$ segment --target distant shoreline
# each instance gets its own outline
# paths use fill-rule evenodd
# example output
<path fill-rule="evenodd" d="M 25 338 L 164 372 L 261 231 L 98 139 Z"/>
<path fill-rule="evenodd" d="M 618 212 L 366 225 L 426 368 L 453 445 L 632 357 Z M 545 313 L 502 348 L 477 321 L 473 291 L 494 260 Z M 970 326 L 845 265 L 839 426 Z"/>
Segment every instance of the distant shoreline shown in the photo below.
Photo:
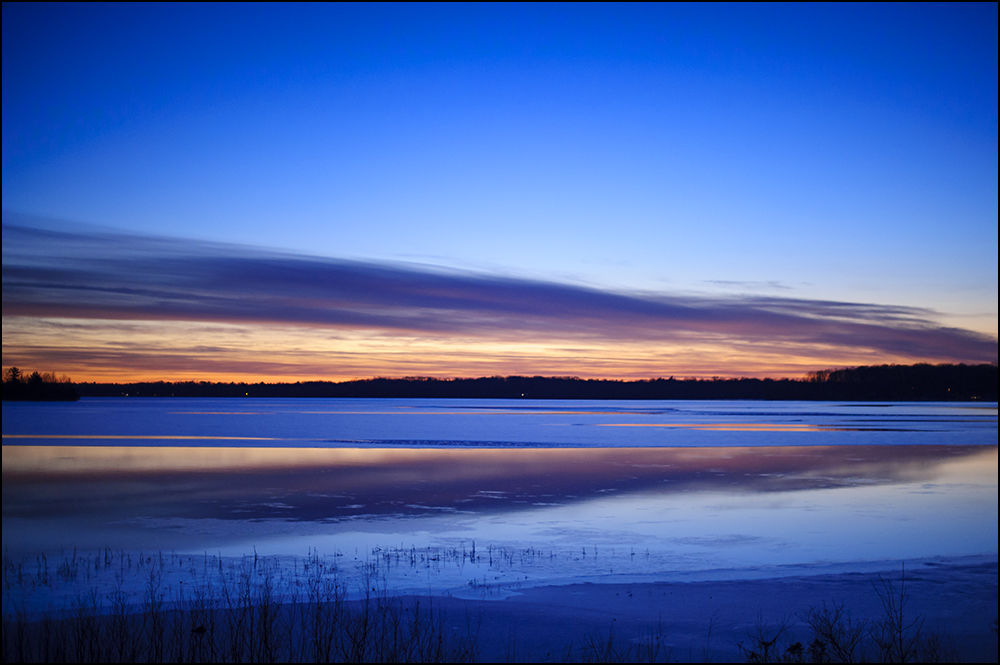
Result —
<path fill-rule="evenodd" d="M 180 382 L 82 383 L 75 384 L 80 397 L 198 397 L 321 398 L 502 399 L 617 400 L 790 400 L 813 401 L 998 401 L 998 365 L 938 365 L 918 364 L 870 366 L 815 372 L 805 379 L 738 378 L 690 379 L 661 378 L 631 381 L 569 377 L 516 376 L 442 379 L 421 377 L 379 378 L 341 382 L 311 381 L 288 383 L 250 383 Z"/>

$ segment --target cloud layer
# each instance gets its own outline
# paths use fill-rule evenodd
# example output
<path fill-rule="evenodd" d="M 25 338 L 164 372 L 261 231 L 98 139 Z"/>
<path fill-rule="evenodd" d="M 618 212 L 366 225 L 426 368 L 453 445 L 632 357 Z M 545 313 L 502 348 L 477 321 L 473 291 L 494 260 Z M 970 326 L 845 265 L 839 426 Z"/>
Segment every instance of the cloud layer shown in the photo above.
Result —
<path fill-rule="evenodd" d="M 711 343 L 741 345 L 758 343 L 852 349 L 932 362 L 997 362 L 997 340 L 975 332 L 940 326 L 933 321 L 934 312 L 906 307 L 761 296 L 723 297 L 609 291 L 575 285 L 401 264 L 350 261 L 273 252 L 235 245 L 76 230 L 51 230 L 3 224 L 3 316 L 285 325 L 347 330 L 395 332 L 426 336 L 596 340 L 669 344 Z"/>

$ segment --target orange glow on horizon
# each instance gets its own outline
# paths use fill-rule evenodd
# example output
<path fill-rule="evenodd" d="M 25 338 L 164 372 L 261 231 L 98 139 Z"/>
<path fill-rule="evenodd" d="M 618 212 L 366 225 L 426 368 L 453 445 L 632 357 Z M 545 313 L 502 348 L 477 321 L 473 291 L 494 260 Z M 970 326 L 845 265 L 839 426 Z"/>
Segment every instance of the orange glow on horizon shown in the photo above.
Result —
<path fill-rule="evenodd" d="M 637 380 L 672 377 L 679 378 L 801 378 L 811 371 L 836 367 L 919 362 L 948 362 L 944 359 L 897 357 L 859 347 L 816 347 L 777 341 L 750 341 L 719 335 L 694 336 L 683 343 L 642 340 L 616 340 L 586 335 L 525 339 L 523 334 L 470 337 L 293 326 L 147 321 L 124 321 L 3 317 L 3 365 L 67 375 L 78 382 L 186 381 L 292 383 L 299 381 L 343 381 L 384 377 L 468 378 L 498 376 L 571 376 L 586 379 Z"/>

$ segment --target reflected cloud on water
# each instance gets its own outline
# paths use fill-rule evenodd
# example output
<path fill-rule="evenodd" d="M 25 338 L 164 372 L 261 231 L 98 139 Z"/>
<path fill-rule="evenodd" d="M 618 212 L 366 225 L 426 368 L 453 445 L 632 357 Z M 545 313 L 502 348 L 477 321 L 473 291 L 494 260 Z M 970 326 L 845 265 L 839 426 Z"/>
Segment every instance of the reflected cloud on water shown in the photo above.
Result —
<path fill-rule="evenodd" d="M 168 510 L 177 517 L 230 519 L 267 518 L 326 521 L 362 515 L 410 515 L 448 510 L 470 512 L 518 511 L 529 505 L 570 503 L 609 493 L 705 491 L 774 492 L 931 480 L 940 475 L 943 465 L 980 458 L 983 452 L 978 446 L 847 446 L 719 448 L 555 449 L 388 449 L 146 448 L 46 446 L 3 446 L 4 516 L 54 515 L 66 512 L 93 512 L 112 495 L 136 512 Z"/>
<path fill-rule="evenodd" d="M 378 561 L 389 588 L 402 592 L 502 594 L 528 584 L 802 574 L 850 562 L 853 570 L 865 562 L 910 560 L 921 557 L 995 555 L 997 539 L 997 447 L 936 445 L 517 449 L 103 447 L 102 446 L 3 446 L 3 526 L 5 555 L 30 563 L 40 551 L 59 557 L 75 551 L 154 551 L 238 557 L 251 553 L 301 558 L 311 551 L 328 555 L 346 571 Z M 473 562 L 464 552 L 477 546 L 488 554 Z"/>
<path fill-rule="evenodd" d="M 530 552 L 530 563 L 504 573 L 518 581 L 604 579 L 626 573 L 651 577 L 721 570 L 774 571 L 774 567 L 907 560 L 917 557 L 997 555 L 997 408 L 995 403 L 644 402 L 509 400 L 299 400 L 87 399 L 76 403 L 3 405 L 3 529 L 5 554 L 33 561 L 36 553 L 105 550 L 183 552 L 238 557 L 253 552 L 299 558 L 317 551 L 356 565 L 391 551 L 394 559 L 467 562 L 451 573 L 403 565 L 387 582 L 394 588 L 453 588 L 494 572 L 488 558 L 481 571 L 464 556 L 440 557 L 477 545 L 485 551 Z"/>
<path fill-rule="evenodd" d="M 975 446 L 902 445 L 722 448 L 519 449 L 386 449 L 368 448 L 308 449 L 141 447 L 3 446 L 3 519 L 106 514 L 112 520 L 125 514 L 230 520 L 269 519 L 324 522 L 371 517 L 416 516 L 452 512 L 480 514 L 514 512 L 537 506 L 570 504 L 613 494 L 669 495 L 681 492 L 770 493 L 937 480 L 946 470 L 962 469 L 973 475 L 996 448 Z"/>

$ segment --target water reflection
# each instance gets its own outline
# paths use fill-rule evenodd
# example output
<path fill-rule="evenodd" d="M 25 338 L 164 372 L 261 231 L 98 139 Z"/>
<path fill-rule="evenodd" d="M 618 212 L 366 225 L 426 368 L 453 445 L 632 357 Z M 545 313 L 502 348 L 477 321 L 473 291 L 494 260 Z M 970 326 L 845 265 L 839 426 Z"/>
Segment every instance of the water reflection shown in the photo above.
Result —
<path fill-rule="evenodd" d="M 744 574 L 773 574 L 775 567 L 997 553 L 997 446 L 890 445 L 681 448 L 460 449 L 119 447 L 3 446 L 3 529 L 5 554 L 33 561 L 35 552 L 114 550 L 177 551 L 239 556 L 252 551 L 301 557 L 312 548 L 354 564 L 394 549 L 425 548 L 428 559 L 472 545 L 532 554 L 529 563 L 473 566 L 454 556 L 454 566 L 389 570 L 389 586 L 399 591 L 466 588 L 469 580 L 485 576 L 499 583 L 558 583 L 573 580 L 646 579 L 737 570 Z"/>
<path fill-rule="evenodd" d="M 773 575 L 776 567 L 807 567 L 944 556 L 997 555 L 997 405 L 695 402 L 554 402 L 505 400 L 170 400 L 87 400 L 64 404 L 5 403 L 3 409 L 3 542 L 6 555 L 35 562 L 36 554 L 104 550 L 183 552 L 238 557 L 252 552 L 303 557 L 308 551 L 326 553 L 349 568 L 376 557 L 437 562 L 423 567 L 404 564 L 387 572 L 390 589 L 468 589 L 470 580 L 491 585 L 615 579 L 631 574 L 637 580 L 738 571 L 738 575 Z M 459 553 L 474 545 L 512 555 L 474 564 Z"/>
<path fill-rule="evenodd" d="M 933 480 L 954 462 L 979 460 L 995 446 L 843 446 L 716 448 L 552 449 L 320 449 L 3 446 L 3 519 L 112 514 L 119 520 L 123 514 L 230 520 L 267 519 L 326 522 L 370 516 L 414 516 L 446 512 L 479 513 L 510 512 L 541 505 L 564 505 L 608 495 L 718 491 L 734 494 L 782 492 Z"/>

